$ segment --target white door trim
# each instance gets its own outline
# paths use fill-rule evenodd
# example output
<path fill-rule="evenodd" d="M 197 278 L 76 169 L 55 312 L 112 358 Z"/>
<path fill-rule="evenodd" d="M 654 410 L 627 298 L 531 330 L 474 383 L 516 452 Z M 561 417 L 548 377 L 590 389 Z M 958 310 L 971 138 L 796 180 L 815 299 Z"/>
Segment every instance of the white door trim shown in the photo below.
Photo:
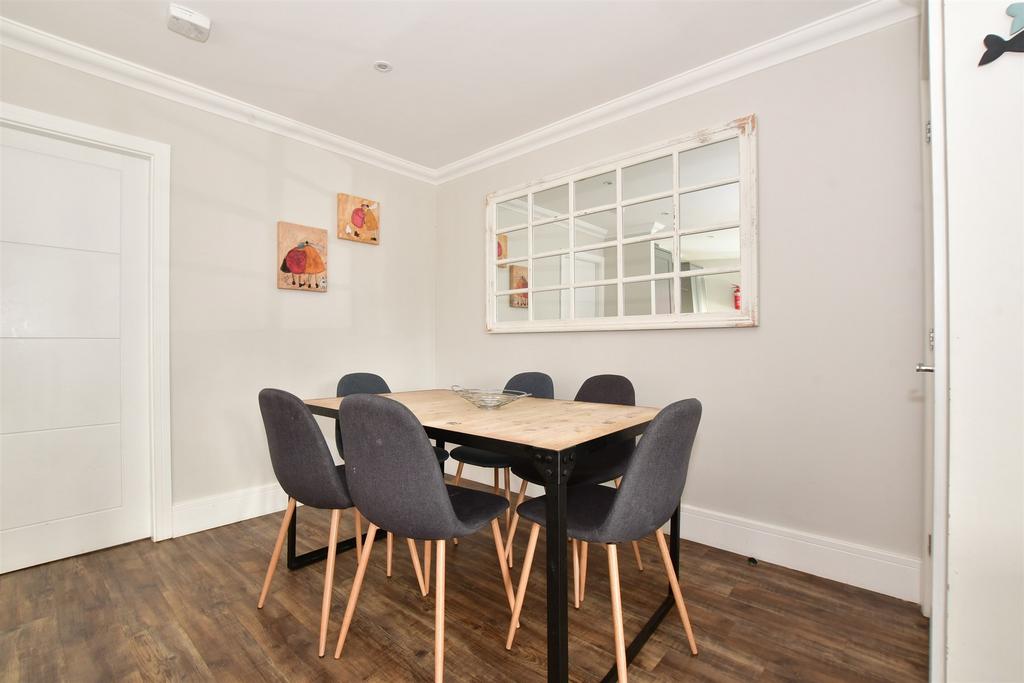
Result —
<path fill-rule="evenodd" d="M 948 486 L 949 357 L 948 352 L 948 265 L 946 148 L 945 143 L 944 36 L 943 0 L 928 0 L 927 12 L 931 129 L 932 254 L 932 286 L 934 301 L 933 318 L 935 343 L 933 385 L 934 407 L 932 465 L 932 512 L 930 654 L 930 681 L 941 683 L 946 680 Z"/>
<path fill-rule="evenodd" d="M 149 331 L 150 441 L 152 508 L 152 540 L 157 541 L 171 538 L 172 528 L 169 350 L 169 241 L 170 149 L 169 145 L 13 105 L 0 101 L 0 123 L 24 130 L 142 158 L 148 160 L 150 201 L 149 224 L 150 237 L 149 300 L 150 308 Z"/>

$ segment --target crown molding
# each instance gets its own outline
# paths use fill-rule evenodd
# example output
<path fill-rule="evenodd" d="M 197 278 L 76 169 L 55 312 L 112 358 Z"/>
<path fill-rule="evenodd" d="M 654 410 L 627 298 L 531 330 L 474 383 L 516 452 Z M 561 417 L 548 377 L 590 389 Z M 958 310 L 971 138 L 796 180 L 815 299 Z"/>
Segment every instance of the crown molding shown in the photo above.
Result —
<path fill-rule="evenodd" d="M 186 81 L 73 42 L 0 16 L 0 45 L 11 48 L 133 88 L 253 126 L 431 184 L 441 184 L 541 148 L 776 65 L 916 17 L 921 12 L 915 0 L 873 0 L 682 73 L 434 169 L 388 153 Z"/>
<path fill-rule="evenodd" d="M 436 183 L 436 170 L 413 162 L 181 79 L 82 45 L 0 16 L 0 45 L 14 49 L 173 101 L 190 106 L 330 151 L 431 184 Z"/>
<path fill-rule="evenodd" d="M 782 63 L 919 16 L 920 10 L 915 0 L 872 0 L 865 3 L 778 36 L 555 122 L 438 168 L 436 182 L 443 183 L 685 97 Z"/>

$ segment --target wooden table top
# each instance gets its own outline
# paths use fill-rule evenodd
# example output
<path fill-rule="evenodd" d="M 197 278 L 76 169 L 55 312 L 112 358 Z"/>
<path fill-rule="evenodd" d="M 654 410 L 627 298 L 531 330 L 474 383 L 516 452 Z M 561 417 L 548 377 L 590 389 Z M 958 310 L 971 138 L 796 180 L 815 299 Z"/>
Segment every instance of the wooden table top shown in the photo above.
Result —
<path fill-rule="evenodd" d="M 533 398 L 525 397 L 498 409 L 480 409 L 446 388 L 382 394 L 407 406 L 425 427 L 441 429 L 548 450 L 559 451 L 627 429 L 648 424 L 658 412 L 656 408 Z M 304 400 L 314 413 L 329 417 L 335 416 L 342 398 L 331 397 Z"/>

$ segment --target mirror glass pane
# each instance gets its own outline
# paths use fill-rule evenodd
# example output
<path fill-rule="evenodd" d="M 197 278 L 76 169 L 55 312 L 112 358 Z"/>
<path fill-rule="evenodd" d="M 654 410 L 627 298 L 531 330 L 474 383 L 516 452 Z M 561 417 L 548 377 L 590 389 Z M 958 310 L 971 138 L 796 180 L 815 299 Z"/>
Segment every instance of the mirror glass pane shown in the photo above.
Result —
<path fill-rule="evenodd" d="M 557 290 L 533 293 L 534 320 L 565 320 L 569 318 L 569 289 Z"/>
<path fill-rule="evenodd" d="M 725 185 L 679 195 L 680 229 L 685 230 L 714 225 L 739 222 L 739 183 Z"/>
<path fill-rule="evenodd" d="M 528 320 L 529 314 L 529 294 L 517 294 L 515 295 L 501 295 L 496 297 L 495 312 L 495 317 L 498 322 L 520 321 L 524 321 Z"/>
<path fill-rule="evenodd" d="M 614 317 L 618 315 L 617 291 L 617 285 L 602 285 L 602 286 L 578 288 L 574 290 L 575 317 L 578 319 L 608 317 Z"/>
<path fill-rule="evenodd" d="M 654 274 L 668 273 L 672 271 L 672 245 L 673 239 L 669 237 L 664 239 L 627 244 L 623 246 L 623 277 L 629 277 Z"/>
<path fill-rule="evenodd" d="M 696 148 L 685 152 L 681 152 L 679 156 L 679 187 L 683 188 L 697 186 L 721 180 L 736 178 L 739 173 L 739 156 L 738 137 Z"/>
<path fill-rule="evenodd" d="M 533 227 L 533 252 L 536 254 L 565 249 L 569 248 L 569 229 L 568 222 L 564 221 L 558 221 L 553 223 L 549 223 Z"/>
<path fill-rule="evenodd" d="M 533 222 L 537 223 L 567 214 L 569 210 L 569 194 L 568 183 L 533 194 Z"/>
<path fill-rule="evenodd" d="M 606 242 L 616 239 L 617 234 L 616 215 L 616 209 L 599 212 L 574 218 L 575 232 L 575 243 L 577 247 Z"/>
<path fill-rule="evenodd" d="M 569 256 L 567 254 L 541 258 L 533 260 L 533 287 L 540 287 L 550 286 L 569 283 Z"/>
<path fill-rule="evenodd" d="M 617 247 L 606 247 L 602 248 L 575 253 L 574 264 L 575 282 L 583 282 L 610 279 L 617 277 Z"/>
<path fill-rule="evenodd" d="M 519 262 L 495 266 L 495 286 L 498 291 L 513 289 L 522 289 L 527 287 L 529 281 L 527 260 Z"/>
<path fill-rule="evenodd" d="M 674 227 L 674 210 L 672 197 L 664 198 L 623 207 L 623 237 L 626 238 L 666 231 L 672 231 Z"/>
<path fill-rule="evenodd" d="M 636 315 L 667 314 L 672 312 L 673 284 L 673 279 L 663 279 L 661 280 L 625 283 L 623 287 L 624 309 L 625 315 Z"/>
<path fill-rule="evenodd" d="M 617 201 L 615 184 L 616 174 L 614 170 L 600 175 L 585 179 L 576 181 L 574 185 L 575 199 L 574 211 L 578 212 L 601 206 L 612 204 Z"/>
<path fill-rule="evenodd" d="M 527 212 L 527 202 L 526 197 L 521 197 L 497 204 L 496 209 L 496 226 L 499 231 L 509 227 L 526 224 L 528 219 Z"/>
<path fill-rule="evenodd" d="M 740 243 L 739 228 L 728 229 L 680 236 L 680 269 L 684 271 L 698 269 L 727 268 L 738 268 L 740 264 Z"/>
<path fill-rule="evenodd" d="M 525 258 L 527 255 L 528 244 L 527 229 L 522 229 L 496 235 L 497 259 L 518 258 Z"/>
<path fill-rule="evenodd" d="M 685 313 L 698 312 L 734 312 L 734 288 L 740 284 L 740 272 L 681 278 L 681 312 Z"/>
<path fill-rule="evenodd" d="M 622 169 L 622 199 L 627 200 L 656 193 L 671 191 L 673 184 L 672 155 L 630 166 Z"/>

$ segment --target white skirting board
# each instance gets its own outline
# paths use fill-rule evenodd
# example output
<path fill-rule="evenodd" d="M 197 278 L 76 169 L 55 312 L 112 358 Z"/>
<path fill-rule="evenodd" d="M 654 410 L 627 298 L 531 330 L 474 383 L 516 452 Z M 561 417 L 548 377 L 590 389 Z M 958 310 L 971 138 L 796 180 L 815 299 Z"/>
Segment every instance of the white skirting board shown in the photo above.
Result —
<path fill-rule="evenodd" d="M 681 527 L 683 538 L 728 551 L 917 603 L 920 589 L 919 578 L 921 561 L 917 558 L 701 508 L 686 505 L 683 509 Z M 173 507 L 173 536 L 177 537 L 283 510 L 286 505 L 286 496 L 277 483 L 177 503 Z M 489 485 L 493 485 L 493 475 L 489 469 L 466 466 L 463 475 L 465 479 Z M 531 484 L 526 494 L 532 497 L 543 493 L 542 488 Z M 445 471 L 454 475 L 457 464 L 449 460 Z M 513 476 L 513 500 L 518 490 L 519 480 Z"/>

